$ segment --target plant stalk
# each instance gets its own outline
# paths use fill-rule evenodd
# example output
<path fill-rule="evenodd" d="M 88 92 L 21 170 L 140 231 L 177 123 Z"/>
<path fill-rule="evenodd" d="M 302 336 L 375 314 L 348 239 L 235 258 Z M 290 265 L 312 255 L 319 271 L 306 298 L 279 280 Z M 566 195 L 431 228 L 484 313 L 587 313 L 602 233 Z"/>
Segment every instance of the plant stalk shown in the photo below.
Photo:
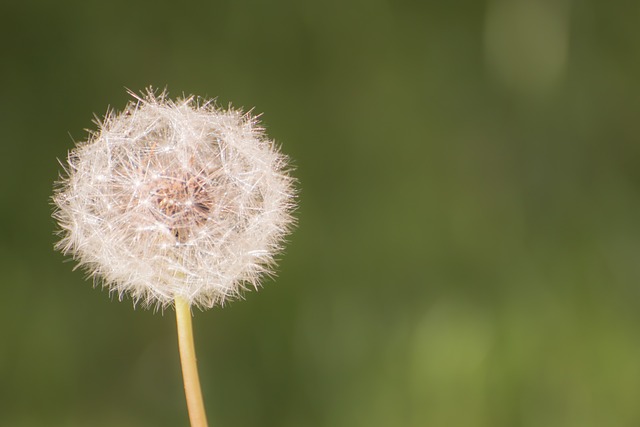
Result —
<path fill-rule="evenodd" d="M 183 297 L 175 296 L 175 307 L 179 348 L 183 377 L 184 386 L 191 427 L 208 427 L 197 368 L 190 305 Z"/>

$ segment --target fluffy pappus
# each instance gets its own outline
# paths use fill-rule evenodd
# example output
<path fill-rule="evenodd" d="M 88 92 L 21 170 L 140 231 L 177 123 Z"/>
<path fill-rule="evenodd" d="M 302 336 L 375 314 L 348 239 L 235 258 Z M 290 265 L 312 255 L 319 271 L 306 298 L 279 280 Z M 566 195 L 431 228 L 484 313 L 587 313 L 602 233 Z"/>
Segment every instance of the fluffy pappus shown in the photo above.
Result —
<path fill-rule="evenodd" d="M 110 111 L 84 142 L 80 142 L 69 153 L 64 172 L 53 191 L 54 217 L 58 221 L 60 238 L 56 248 L 71 256 L 92 276 L 121 297 L 126 294 L 146 306 L 165 307 L 179 295 L 196 307 L 209 308 L 238 296 L 248 287 L 257 288 L 263 275 L 271 273 L 274 260 L 294 222 L 292 212 L 295 206 L 294 180 L 289 174 L 288 160 L 265 134 L 256 117 L 233 109 L 224 110 L 193 96 L 172 101 L 165 92 L 157 95 L 150 89 L 129 103 L 121 113 Z"/>

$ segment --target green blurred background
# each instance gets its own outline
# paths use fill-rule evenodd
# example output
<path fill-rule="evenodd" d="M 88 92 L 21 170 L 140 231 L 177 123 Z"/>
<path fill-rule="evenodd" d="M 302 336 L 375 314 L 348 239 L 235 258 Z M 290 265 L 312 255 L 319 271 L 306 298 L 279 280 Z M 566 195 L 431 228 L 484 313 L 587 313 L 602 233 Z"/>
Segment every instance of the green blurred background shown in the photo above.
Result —
<path fill-rule="evenodd" d="M 55 228 L 48 199 L 66 153 L 108 106 L 121 109 L 129 99 L 124 88 L 167 87 L 172 96 L 194 93 L 262 113 L 268 132 L 293 159 L 300 184 L 299 225 L 282 257 L 277 278 L 239 302 L 195 314 L 194 327 L 206 404 L 212 426 L 545 426 L 640 426 L 640 85 L 640 3 L 623 1 L 492 0 L 428 1 L 280 1 L 149 2 L 115 1 L 2 1 L 0 39 L 0 159 L 0 239 L 0 426 L 186 426 L 188 422 L 183 395 L 173 314 L 136 309 L 98 289 L 53 248 Z"/>

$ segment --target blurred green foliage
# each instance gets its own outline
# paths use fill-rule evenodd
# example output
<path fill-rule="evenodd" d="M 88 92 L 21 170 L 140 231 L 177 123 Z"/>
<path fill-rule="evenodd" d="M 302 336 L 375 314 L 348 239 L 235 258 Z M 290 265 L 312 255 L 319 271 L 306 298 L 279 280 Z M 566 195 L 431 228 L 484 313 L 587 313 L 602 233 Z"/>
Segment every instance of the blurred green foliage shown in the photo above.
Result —
<path fill-rule="evenodd" d="M 640 426 L 640 143 L 640 35 L 638 3 L 630 2 L 527 0 L 262 2 L 258 1 L 171 2 L 93 1 L 48 2 L 35 0 L 0 4 L 1 26 L 0 167 L 0 260 L 2 291 L 0 302 L 0 426 L 187 426 L 172 311 L 153 314 L 98 290 L 51 248 L 55 239 L 49 197 L 60 167 L 57 163 L 109 105 L 121 109 L 129 99 L 124 88 L 167 87 L 172 95 L 193 93 L 263 112 L 267 130 L 293 159 L 301 189 L 298 227 L 283 255 L 278 278 L 240 302 L 195 315 L 196 341 L 207 408 L 212 426 L 546 426 Z"/>

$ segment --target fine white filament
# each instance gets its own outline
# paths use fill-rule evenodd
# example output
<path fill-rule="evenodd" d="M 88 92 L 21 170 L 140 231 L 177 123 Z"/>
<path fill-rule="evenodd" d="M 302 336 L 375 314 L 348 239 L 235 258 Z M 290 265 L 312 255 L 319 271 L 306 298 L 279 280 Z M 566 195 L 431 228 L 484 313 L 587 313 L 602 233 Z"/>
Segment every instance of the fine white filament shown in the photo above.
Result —
<path fill-rule="evenodd" d="M 238 296 L 249 287 L 258 288 L 262 274 L 269 274 L 285 237 L 293 223 L 292 212 L 295 202 L 293 180 L 288 173 L 287 159 L 265 135 L 256 118 L 237 110 L 221 110 L 212 103 L 193 97 L 172 101 L 163 93 L 156 95 L 150 90 L 129 103 L 121 113 L 108 112 L 96 131 L 69 153 L 64 175 L 59 182 L 53 198 L 61 237 L 57 247 L 66 254 L 71 254 L 92 276 L 121 297 L 126 294 L 146 306 L 165 306 L 171 304 L 177 296 L 200 308 L 210 308 Z"/>

